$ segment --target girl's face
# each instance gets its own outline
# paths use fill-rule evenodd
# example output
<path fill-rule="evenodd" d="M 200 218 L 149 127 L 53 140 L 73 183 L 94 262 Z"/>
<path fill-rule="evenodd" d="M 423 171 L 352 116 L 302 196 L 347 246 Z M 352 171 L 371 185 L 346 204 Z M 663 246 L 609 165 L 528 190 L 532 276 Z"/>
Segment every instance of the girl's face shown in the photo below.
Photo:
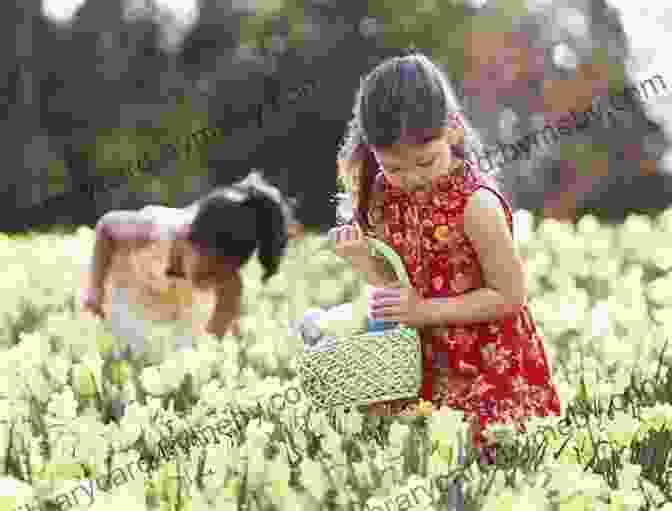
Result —
<path fill-rule="evenodd" d="M 423 144 L 403 144 L 399 143 L 384 149 L 375 148 L 374 153 L 384 175 L 393 186 L 409 191 L 417 190 L 426 186 L 435 178 L 448 172 L 454 162 L 447 129 L 443 133 L 440 137 Z"/>

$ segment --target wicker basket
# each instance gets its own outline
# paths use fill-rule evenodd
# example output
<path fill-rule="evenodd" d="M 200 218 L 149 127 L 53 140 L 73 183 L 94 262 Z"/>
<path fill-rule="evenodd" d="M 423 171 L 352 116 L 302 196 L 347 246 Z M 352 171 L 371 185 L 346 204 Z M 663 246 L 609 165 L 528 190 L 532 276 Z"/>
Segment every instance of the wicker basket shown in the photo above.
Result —
<path fill-rule="evenodd" d="M 420 342 L 417 330 L 401 324 L 395 328 L 379 332 L 363 332 L 336 338 L 329 342 L 322 342 L 313 347 L 305 347 L 298 361 L 298 370 L 303 391 L 314 404 L 321 408 L 340 406 L 353 407 L 391 400 L 417 398 L 422 382 L 422 358 Z M 392 265 L 402 285 L 410 285 L 403 263 L 397 254 L 388 246 L 379 240 L 368 238 L 373 253 L 381 255 Z"/>

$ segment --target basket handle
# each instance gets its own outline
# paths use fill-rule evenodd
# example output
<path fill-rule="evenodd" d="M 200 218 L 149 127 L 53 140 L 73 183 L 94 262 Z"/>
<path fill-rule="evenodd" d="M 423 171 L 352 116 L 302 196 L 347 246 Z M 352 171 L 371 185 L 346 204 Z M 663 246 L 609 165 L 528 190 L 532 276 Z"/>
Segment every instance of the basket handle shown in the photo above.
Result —
<path fill-rule="evenodd" d="M 402 259 L 389 245 L 378 239 L 368 236 L 367 235 L 366 240 L 369 245 L 372 256 L 380 255 L 388 262 L 391 264 L 400 283 L 405 287 L 410 287 L 410 281 Z"/>

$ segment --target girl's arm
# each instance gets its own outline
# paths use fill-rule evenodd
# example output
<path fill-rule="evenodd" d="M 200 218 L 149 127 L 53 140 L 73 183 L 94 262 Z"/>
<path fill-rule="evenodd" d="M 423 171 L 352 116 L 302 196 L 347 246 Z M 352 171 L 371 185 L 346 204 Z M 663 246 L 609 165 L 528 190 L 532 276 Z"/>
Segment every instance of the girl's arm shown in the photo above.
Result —
<path fill-rule="evenodd" d="M 215 305 L 210 318 L 205 328 L 205 331 L 219 338 L 224 336 L 230 329 L 234 335 L 239 336 L 238 322 L 241 312 L 242 282 L 240 275 L 236 272 L 227 284 L 217 289 L 215 296 Z"/>
<path fill-rule="evenodd" d="M 464 214 L 464 229 L 477 253 L 483 271 L 484 287 L 453 298 L 426 299 L 428 323 L 433 325 L 450 324 L 464 324 L 499 319 L 514 315 L 525 305 L 527 297 L 526 279 L 523 264 L 509 229 L 506 217 L 498 197 L 486 189 L 479 189 L 470 198 Z"/>

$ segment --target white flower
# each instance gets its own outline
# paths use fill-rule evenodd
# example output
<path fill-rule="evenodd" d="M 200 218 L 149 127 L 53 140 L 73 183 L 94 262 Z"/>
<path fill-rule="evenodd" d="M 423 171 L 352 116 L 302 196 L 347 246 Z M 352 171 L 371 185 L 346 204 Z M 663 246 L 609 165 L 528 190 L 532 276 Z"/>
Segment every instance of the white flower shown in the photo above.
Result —
<path fill-rule="evenodd" d="M 220 445 L 214 444 L 206 446 L 206 471 L 212 471 L 217 474 L 216 478 L 221 478 L 225 477 L 229 470 L 234 470 L 239 467 L 242 455 L 242 449 L 233 444 L 226 438 L 220 438 Z"/>
<path fill-rule="evenodd" d="M 392 445 L 397 446 L 401 446 L 406 438 L 410 430 L 409 426 L 402 424 L 398 422 L 394 422 L 391 426 L 389 436 L 389 440 Z"/>
<path fill-rule="evenodd" d="M 354 474 L 357 479 L 357 484 L 364 487 L 373 485 L 373 480 L 372 475 L 370 469 L 369 463 L 365 461 L 360 462 L 353 462 L 352 467 Z"/>
<path fill-rule="evenodd" d="M 276 456 L 275 459 L 266 464 L 265 471 L 265 476 L 266 484 L 270 486 L 268 494 L 269 493 L 273 501 L 279 504 L 287 497 L 289 493 L 290 469 L 286 461 L 280 456 Z M 279 510 L 282 507 L 278 506 Z"/>
<path fill-rule="evenodd" d="M 72 433 L 77 436 L 80 448 L 100 445 L 106 430 L 105 426 L 94 416 L 81 415 L 69 426 Z"/>
<path fill-rule="evenodd" d="M 442 441 L 453 445 L 457 440 L 463 436 L 465 428 L 463 421 L 464 412 L 451 409 L 443 405 L 438 412 L 433 414 L 430 421 L 431 435 L 432 442 L 437 441 Z"/>
<path fill-rule="evenodd" d="M 53 395 L 48 405 L 48 412 L 60 419 L 69 420 L 75 419 L 77 416 L 77 404 L 72 390 L 68 385 L 63 392 Z"/>
<path fill-rule="evenodd" d="M 149 451 L 155 454 L 159 453 L 158 449 L 159 447 L 159 443 L 162 439 L 162 434 L 153 427 L 149 427 L 144 430 L 144 439 Z"/>
<path fill-rule="evenodd" d="M 305 458 L 300 465 L 301 479 L 307 490 L 316 500 L 321 501 L 325 495 L 328 488 L 328 483 L 323 469 L 323 465 L 308 458 Z"/>
<path fill-rule="evenodd" d="M 631 491 L 632 490 L 639 490 L 640 477 L 642 470 L 642 465 L 635 465 L 631 463 L 625 463 L 618 475 L 619 479 L 619 489 Z"/>
<path fill-rule="evenodd" d="M 622 395 L 630 383 L 630 375 L 625 370 L 621 370 L 612 375 L 613 385 L 612 390 L 615 395 Z"/>
<path fill-rule="evenodd" d="M 199 403 L 203 402 L 204 406 L 219 409 L 228 409 L 231 405 L 231 399 L 224 390 L 217 380 L 212 380 L 204 386 L 201 391 L 201 397 Z"/>
<path fill-rule="evenodd" d="M 640 427 L 640 422 L 632 417 L 632 416 L 622 411 L 616 411 L 615 414 L 614 419 L 608 424 L 606 432 L 608 439 L 619 446 L 629 446 L 631 442 L 637 433 Z"/>
<path fill-rule="evenodd" d="M 516 496 L 508 487 L 504 492 L 498 494 L 490 493 L 483 507 L 483 511 L 514 511 Z"/>
<path fill-rule="evenodd" d="M 344 414 L 343 419 L 343 424 L 344 434 L 349 436 L 354 435 L 360 434 L 362 432 L 363 422 L 363 414 L 353 408 L 349 413 Z"/>
<path fill-rule="evenodd" d="M 151 413 L 148 407 L 142 406 L 137 402 L 133 401 L 127 407 L 124 419 L 125 420 L 136 423 L 139 427 L 146 427 L 149 425 L 151 418 Z"/>
<path fill-rule="evenodd" d="M 627 511 L 636 511 L 642 508 L 645 504 L 645 500 L 643 496 L 637 492 L 630 490 L 619 489 L 610 492 L 611 508 Z"/>
<path fill-rule="evenodd" d="M 345 455 L 342 449 L 342 437 L 331 428 L 322 439 L 324 450 L 327 454 L 329 454 L 337 465 L 345 462 Z"/>
<path fill-rule="evenodd" d="M 52 391 L 47 380 L 39 367 L 35 366 L 26 370 L 25 376 L 24 376 L 26 385 L 34 397 L 41 403 L 46 403 Z"/>
<path fill-rule="evenodd" d="M 26 366 L 38 367 L 47 361 L 49 353 L 49 341 L 43 333 L 39 331 L 29 333 L 23 332 L 19 334 L 20 343 L 17 347 L 18 351 L 23 353 L 25 355 L 29 355 L 27 359 L 25 360 Z"/>
<path fill-rule="evenodd" d="M 124 439 L 123 442 L 127 444 L 132 444 L 138 439 L 148 424 L 148 420 L 145 409 L 141 409 L 137 402 L 132 402 L 127 406 L 124 417 L 121 419 L 120 426 L 120 432 Z"/>
<path fill-rule="evenodd" d="M 165 384 L 167 385 L 170 391 L 178 390 L 177 389 L 183 381 L 188 369 L 182 357 L 173 355 L 161 364 L 160 371 Z"/>
<path fill-rule="evenodd" d="M 70 366 L 70 362 L 64 356 L 58 355 L 51 355 L 45 365 L 50 376 L 58 386 L 63 386 L 67 383 Z"/>
<path fill-rule="evenodd" d="M 611 323 L 609 315 L 609 309 L 608 302 L 604 301 L 600 301 L 594 306 L 591 312 L 591 336 L 596 337 L 607 335 L 611 330 Z"/>
<path fill-rule="evenodd" d="M 650 299 L 658 305 L 667 306 L 672 305 L 672 277 L 668 276 L 657 278 L 648 285 L 647 293 Z"/>
<path fill-rule="evenodd" d="M 243 447 L 246 452 L 247 463 L 248 485 L 252 488 L 257 488 L 264 484 L 265 468 L 267 461 L 264 455 L 264 447 L 257 444 L 253 444 L 249 440 Z"/>
<path fill-rule="evenodd" d="M 151 366 L 143 369 L 140 377 L 142 385 L 146 391 L 156 396 L 160 396 L 170 391 L 170 387 L 166 380 L 168 380 L 162 374 L 157 367 Z"/>
<path fill-rule="evenodd" d="M 429 473 L 435 478 L 439 478 L 449 473 L 452 468 L 457 456 L 453 449 L 451 447 L 450 456 L 445 456 L 445 450 L 442 452 L 438 450 L 433 453 L 430 457 L 429 464 Z"/>
<path fill-rule="evenodd" d="M 563 495 L 571 495 L 580 490 L 585 475 L 582 466 L 575 464 L 559 463 L 548 466 L 552 476 L 549 487 L 558 491 Z"/>
<path fill-rule="evenodd" d="M 665 426 L 669 429 L 672 424 L 672 405 L 668 403 L 658 403 L 652 407 L 646 407 L 642 408 L 640 419 L 648 428 L 658 430 Z"/>
<path fill-rule="evenodd" d="M 6 510 L 22 508 L 24 504 L 33 504 L 31 501 L 35 498 L 35 490 L 28 484 L 11 477 L 3 476 L 0 479 L 0 509 Z"/>
<path fill-rule="evenodd" d="M 325 434 L 330 428 L 327 417 L 326 412 L 321 411 L 312 413 L 309 419 L 309 427 L 311 431 L 318 435 Z"/>
<path fill-rule="evenodd" d="M 274 429 L 274 425 L 268 422 L 264 422 L 260 425 L 257 425 L 257 421 L 250 421 L 246 428 L 246 432 L 247 444 L 252 447 L 263 449 L 266 445 L 270 438 L 270 436 Z"/>

